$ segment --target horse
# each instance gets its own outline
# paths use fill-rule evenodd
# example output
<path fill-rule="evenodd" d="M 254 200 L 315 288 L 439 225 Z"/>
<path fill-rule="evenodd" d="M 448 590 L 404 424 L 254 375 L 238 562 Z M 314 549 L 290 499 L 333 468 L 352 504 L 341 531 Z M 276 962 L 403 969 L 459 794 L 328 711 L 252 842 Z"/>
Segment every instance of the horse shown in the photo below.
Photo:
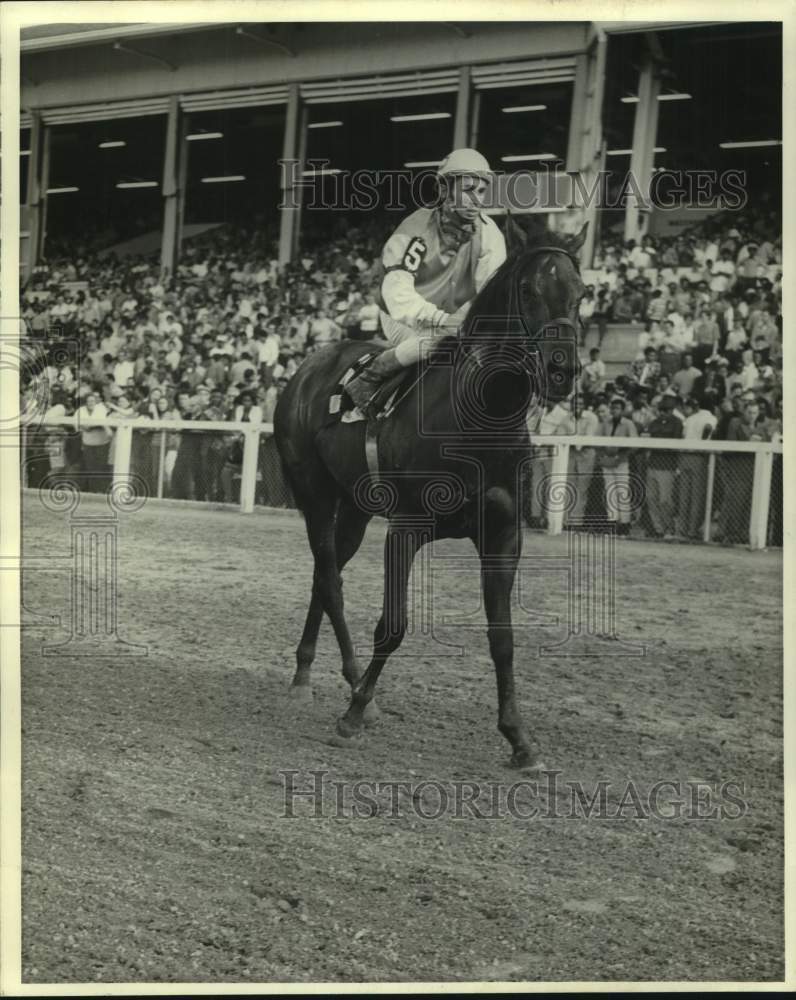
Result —
<path fill-rule="evenodd" d="M 478 293 L 457 336 L 442 338 L 407 377 L 407 386 L 388 417 L 368 426 L 365 422 L 329 423 L 329 400 L 344 373 L 366 351 L 385 349 L 384 342 L 337 342 L 308 356 L 283 390 L 274 412 L 274 435 L 286 478 L 303 517 L 314 562 L 311 598 L 296 656 L 291 692 L 297 699 L 311 699 L 310 675 L 323 613 L 328 614 L 340 648 L 343 675 L 350 686 L 350 704 L 337 723 L 337 739 L 350 743 L 378 715 L 373 698 L 377 680 L 388 658 L 400 645 L 407 628 L 407 587 L 413 559 L 423 545 L 441 538 L 469 538 L 478 552 L 489 648 L 497 677 L 498 729 L 511 745 L 510 765 L 527 770 L 537 765 L 538 745 L 529 739 L 518 707 L 513 668 L 513 638 L 510 601 L 522 544 L 520 470 L 531 454 L 527 417 L 530 404 L 560 401 L 571 395 L 578 370 L 579 303 L 586 289 L 579 274 L 578 253 L 585 241 L 587 225 L 574 237 L 541 230 L 530 234 L 507 216 L 507 258 Z M 381 616 L 374 630 L 372 657 L 362 673 L 345 620 L 341 572 L 360 547 L 368 522 L 376 513 L 388 519 L 384 551 L 384 592 Z M 379 474 L 374 476 L 366 458 L 366 434 L 374 435 Z"/>

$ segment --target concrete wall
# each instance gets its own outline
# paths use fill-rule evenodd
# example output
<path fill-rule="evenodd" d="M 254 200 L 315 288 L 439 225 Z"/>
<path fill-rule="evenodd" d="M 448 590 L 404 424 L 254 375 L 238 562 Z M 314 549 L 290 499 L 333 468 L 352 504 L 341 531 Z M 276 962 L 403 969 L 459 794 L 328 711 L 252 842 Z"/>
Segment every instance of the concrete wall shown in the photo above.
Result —
<path fill-rule="evenodd" d="M 388 73 L 527 58 L 534 58 L 580 52 L 586 48 L 588 22 L 467 23 L 461 26 L 468 36 L 463 38 L 451 24 L 433 23 L 347 23 L 279 25 L 273 36 L 293 49 L 295 56 L 236 34 L 235 26 L 144 38 L 125 43 L 172 63 L 176 70 L 127 52 L 114 51 L 111 43 L 69 46 L 58 50 L 22 54 L 22 108 L 27 109 L 136 98 L 148 96 L 367 74 Z M 247 25 L 246 29 L 266 35 L 265 25 Z"/>

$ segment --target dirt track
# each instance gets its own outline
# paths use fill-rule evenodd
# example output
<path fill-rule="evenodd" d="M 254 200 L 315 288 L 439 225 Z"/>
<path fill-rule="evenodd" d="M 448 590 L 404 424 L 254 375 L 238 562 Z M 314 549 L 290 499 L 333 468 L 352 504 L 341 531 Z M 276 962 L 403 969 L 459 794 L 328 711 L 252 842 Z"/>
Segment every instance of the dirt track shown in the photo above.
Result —
<path fill-rule="evenodd" d="M 378 695 L 383 717 L 355 748 L 327 744 L 347 697 L 331 630 L 325 624 L 315 668 L 315 701 L 300 714 L 286 696 L 310 578 L 310 560 L 299 518 L 151 504 L 121 521 L 119 551 L 121 637 L 149 647 L 146 658 L 44 657 L 41 641 L 55 641 L 53 630 L 30 629 L 23 644 L 23 980 L 30 982 L 67 981 L 616 980 L 770 980 L 784 976 L 782 928 L 781 671 L 781 559 L 780 554 L 623 541 L 618 553 L 618 624 L 621 637 L 648 645 L 647 656 L 628 658 L 538 658 L 536 647 L 563 636 L 561 629 L 517 628 L 517 661 L 521 704 L 543 750 L 544 765 L 589 788 L 605 778 L 614 805 L 627 778 L 646 789 L 658 780 L 744 783 L 749 812 L 741 819 L 556 819 L 552 799 L 541 788 L 537 801 L 548 816 L 424 820 L 404 798 L 396 816 L 382 804 L 376 817 L 311 818 L 301 802 L 295 819 L 284 819 L 281 769 L 328 769 L 330 780 L 513 782 L 507 745 L 496 730 L 494 678 L 483 630 L 441 629 L 444 638 L 468 645 L 465 657 L 440 656 L 429 636 L 413 635 L 383 673 Z M 380 603 L 383 522 L 375 522 L 345 576 L 349 624 L 360 643 L 369 640 Z M 69 554 L 68 521 L 25 498 L 26 556 Z M 69 581 L 65 571 L 27 574 L 24 598 L 29 609 L 69 617 Z M 438 614 L 478 607 L 476 563 L 467 572 L 448 571 L 438 590 Z M 542 611 L 564 612 L 564 574 L 524 574 L 523 589 Z M 526 540 L 526 555 L 565 555 L 567 540 L 534 534 Z M 439 551 L 470 556 L 467 544 L 450 542 Z"/>

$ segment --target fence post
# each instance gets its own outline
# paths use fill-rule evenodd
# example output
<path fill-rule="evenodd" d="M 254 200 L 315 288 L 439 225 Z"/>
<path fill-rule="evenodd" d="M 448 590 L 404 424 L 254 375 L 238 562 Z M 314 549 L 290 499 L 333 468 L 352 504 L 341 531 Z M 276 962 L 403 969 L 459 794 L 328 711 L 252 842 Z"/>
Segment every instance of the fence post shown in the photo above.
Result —
<path fill-rule="evenodd" d="M 564 515 L 568 508 L 566 501 L 567 495 L 567 482 L 570 444 L 566 442 L 554 444 L 554 452 L 552 460 L 549 487 L 547 491 L 547 533 L 551 535 L 560 535 L 563 531 Z"/>
<path fill-rule="evenodd" d="M 166 436 L 167 432 L 161 429 L 160 433 L 159 456 L 158 465 L 159 463 L 157 493 L 158 499 L 162 498 L 164 493 L 165 475 L 165 464 Z"/>
<path fill-rule="evenodd" d="M 768 520 L 773 464 L 773 451 L 761 447 L 756 451 L 753 478 L 752 500 L 751 505 L 749 529 L 750 549 L 764 549 L 767 544 L 767 536 Z"/>
<path fill-rule="evenodd" d="M 710 541 L 712 525 L 712 514 L 716 463 L 716 452 L 710 452 L 708 458 L 707 479 L 705 499 L 705 519 L 703 525 L 703 541 L 707 543 Z"/>
<path fill-rule="evenodd" d="M 240 497 L 241 513 L 252 513 L 254 509 L 260 434 L 262 428 L 259 424 L 246 429 L 244 433 L 244 446 L 241 479 Z"/>
<path fill-rule="evenodd" d="M 113 477 L 114 485 L 129 483 L 133 429 L 132 424 L 127 423 L 115 428 Z"/>

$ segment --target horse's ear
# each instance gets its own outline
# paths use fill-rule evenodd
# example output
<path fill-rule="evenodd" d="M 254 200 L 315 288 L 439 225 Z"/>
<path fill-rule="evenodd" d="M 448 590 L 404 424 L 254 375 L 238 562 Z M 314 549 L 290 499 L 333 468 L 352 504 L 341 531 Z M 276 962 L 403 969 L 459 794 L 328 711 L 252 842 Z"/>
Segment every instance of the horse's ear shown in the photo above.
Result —
<path fill-rule="evenodd" d="M 526 234 L 522 227 L 514 220 L 512 213 L 508 211 L 506 216 L 505 231 L 505 236 L 508 255 L 512 255 L 520 252 L 525 249 L 527 238 Z"/>
<path fill-rule="evenodd" d="M 570 242 L 570 248 L 571 252 L 576 253 L 581 250 L 586 240 L 589 224 L 587 221 L 578 234 L 574 236 Z"/>

